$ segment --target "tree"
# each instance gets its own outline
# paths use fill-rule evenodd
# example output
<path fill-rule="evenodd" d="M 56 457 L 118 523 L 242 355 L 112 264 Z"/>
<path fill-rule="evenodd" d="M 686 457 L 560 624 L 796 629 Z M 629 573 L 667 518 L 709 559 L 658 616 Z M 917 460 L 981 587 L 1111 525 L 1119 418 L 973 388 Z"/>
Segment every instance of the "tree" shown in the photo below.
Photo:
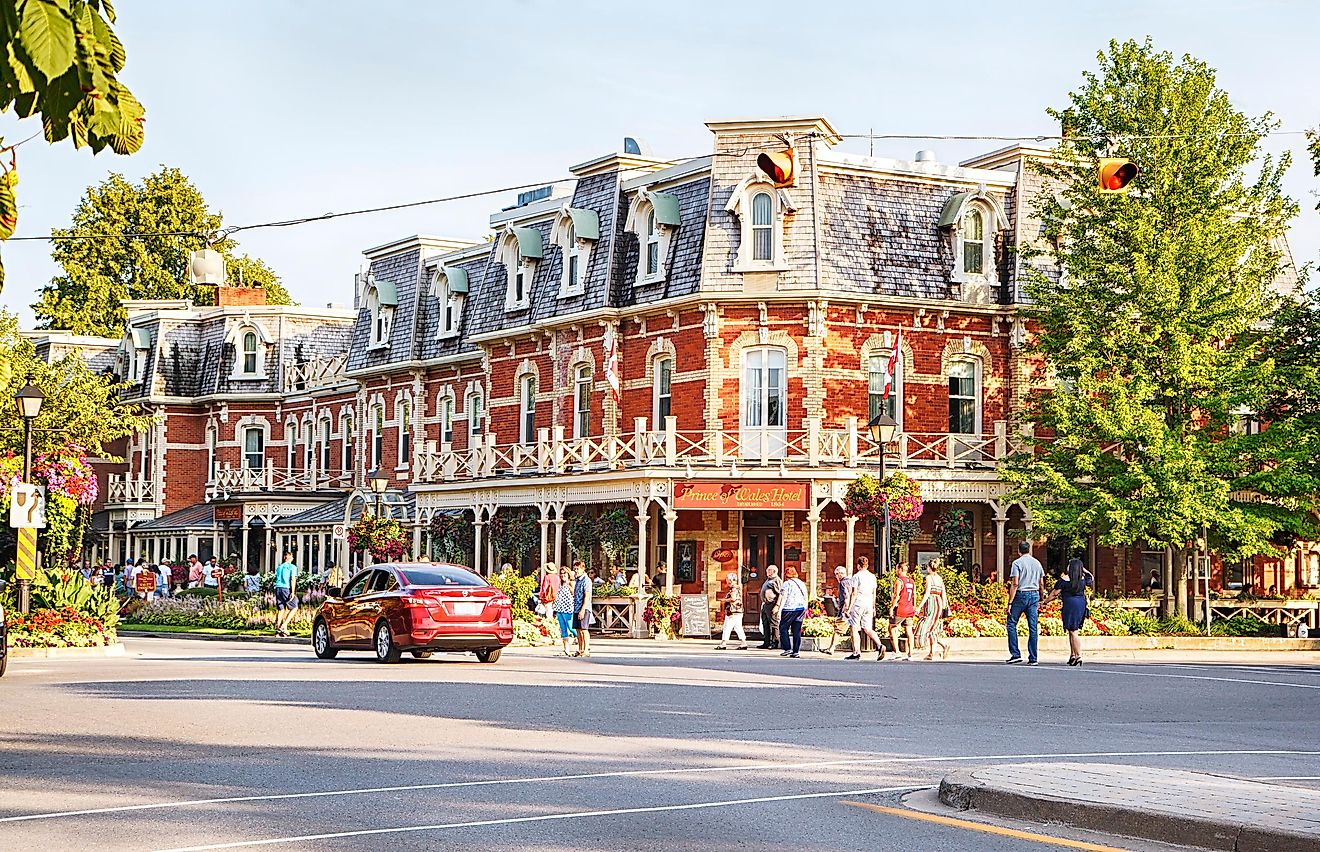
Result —
<path fill-rule="evenodd" d="M 0 0 L 0 112 L 14 111 L 20 118 L 40 115 L 46 140 L 52 143 L 71 137 L 75 147 L 90 147 L 95 154 L 108 147 L 118 154 L 133 154 L 143 145 L 145 109 L 117 78 L 127 60 L 124 48 L 111 27 L 116 17 L 108 0 Z M 11 161 L 0 177 L 0 240 L 8 239 L 16 229 L 18 208 L 16 200 L 17 173 L 13 146 L 0 151 L 10 153 Z M 3 284 L 3 270 L 0 266 L 0 288 Z"/>
<path fill-rule="evenodd" d="M 117 336 L 122 333 L 126 313 L 119 302 L 124 299 L 193 299 L 196 304 L 211 304 L 214 288 L 189 284 L 186 272 L 191 252 L 204 246 L 201 235 L 215 234 L 222 226 L 222 216 L 209 210 L 203 196 L 179 169 L 164 166 L 135 185 L 117 173 L 88 189 L 73 215 L 72 228 L 55 230 L 52 255 L 65 271 L 46 285 L 33 309 L 42 327 L 67 329 L 82 334 Z M 227 283 L 266 289 L 268 304 L 290 304 L 289 296 L 273 271 L 260 260 L 236 254 L 237 243 L 227 237 L 210 245 L 227 259 Z M 167 233 L 179 236 L 144 237 L 135 239 L 86 239 L 81 236 L 125 233 Z"/>
<path fill-rule="evenodd" d="M 1039 372 L 1022 416 L 1036 427 L 1030 451 L 1012 461 L 1005 475 L 1017 485 L 1015 497 L 1032 505 L 1036 529 L 1077 542 L 1093 533 L 1106 545 L 1167 547 L 1177 594 L 1165 607 L 1182 612 L 1186 599 L 1185 553 L 1205 525 L 1239 553 L 1267 551 L 1278 523 L 1234 494 L 1249 466 L 1236 452 L 1235 429 L 1243 410 L 1260 411 L 1272 367 L 1252 330 L 1276 304 L 1271 286 L 1287 269 L 1281 241 L 1297 206 L 1282 194 L 1281 179 L 1289 161 L 1259 157 L 1259 142 L 1275 124 L 1269 115 L 1253 118 L 1236 111 L 1215 81 L 1215 71 L 1199 60 L 1156 51 L 1149 40 L 1112 43 L 1064 109 L 1049 111 L 1061 123 L 1064 140 L 1052 157 L 1037 164 L 1048 188 L 1034 202 L 1063 275 L 1030 272 L 1026 284 L 1034 338 L 1030 344 Z M 1127 196 L 1099 192 L 1096 158 L 1109 153 L 1131 159 L 1142 171 Z"/>

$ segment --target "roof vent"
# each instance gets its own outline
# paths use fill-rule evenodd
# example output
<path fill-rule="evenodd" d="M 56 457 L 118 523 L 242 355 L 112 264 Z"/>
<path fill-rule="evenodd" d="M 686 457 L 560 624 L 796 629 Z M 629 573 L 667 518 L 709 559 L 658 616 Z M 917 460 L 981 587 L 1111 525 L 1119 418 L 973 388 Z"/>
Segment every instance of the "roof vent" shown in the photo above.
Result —
<path fill-rule="evenodd" d="M 916 152 L 916 162 L 923 163 L 932 163 L 937 162 L 935 151 L 922 149 Z"/>
<path fill-rule="evenodd" d="M 643 140 L 633 137 L 625 137 L 623 141 L 624 146 L 623 151 L 624 154 L 638 156 L 650 156 L 650 146 Z"/>

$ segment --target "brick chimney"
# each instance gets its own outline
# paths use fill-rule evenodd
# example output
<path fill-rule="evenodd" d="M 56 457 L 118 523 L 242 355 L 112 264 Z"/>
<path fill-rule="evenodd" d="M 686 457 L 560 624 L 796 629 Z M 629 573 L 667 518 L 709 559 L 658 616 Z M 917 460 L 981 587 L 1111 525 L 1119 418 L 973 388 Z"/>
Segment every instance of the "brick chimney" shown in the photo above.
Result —
<path fill-rule="evenodd" d="M 266 302 L 266 293 L 263 287 L 241 287 L 218 285 L 216 293 L 216 304 L 221 307 L 236 306 L 264 306 Z"/>

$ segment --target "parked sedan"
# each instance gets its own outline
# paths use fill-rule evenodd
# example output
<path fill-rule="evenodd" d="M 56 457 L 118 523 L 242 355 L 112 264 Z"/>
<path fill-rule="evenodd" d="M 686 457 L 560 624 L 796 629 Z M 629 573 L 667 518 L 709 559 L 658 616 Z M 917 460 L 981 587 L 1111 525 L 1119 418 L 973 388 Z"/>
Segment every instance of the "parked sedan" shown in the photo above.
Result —
<path fill-rule="evenodd" d="M 513 637 L 512 606 L 507 595 L 464 567 L 440 563 L 394 563 L 377 565 L 353 575 L 343 589 L 332 587 L 314 622 L 311 641 L 318 658 L 333 659 L 340 650 L 373 650 L 379 662 L 396 662 L 405 651 L 423 659 L 435 651 L 473 651 L 482 663 L 495 662 Z"/>

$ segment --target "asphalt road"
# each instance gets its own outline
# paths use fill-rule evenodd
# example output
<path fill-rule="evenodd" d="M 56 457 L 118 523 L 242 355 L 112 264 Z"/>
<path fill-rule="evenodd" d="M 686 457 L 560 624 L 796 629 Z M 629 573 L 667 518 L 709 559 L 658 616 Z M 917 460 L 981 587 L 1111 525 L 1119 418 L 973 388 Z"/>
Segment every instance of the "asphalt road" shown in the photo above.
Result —
<path fill-rule="evenodd" d="M 1265 657 L 1219 665 L 1090 661 L 1079 670 L 1055 663 L 1033 668 L 991 662 L 849 662 L 816 654 L 790 661 L 770 652 L 721 652 L 668 643 L 599 643 L 591 660 L 553 657 L 543 650 L 512 650 L 492 666 L 455 654 L 383 667 L 359 653 L 317 662 L 306 647 L 167 639 L 127 639 L 127 657 L 76 661 L 15 660 L 0 685 L 0 849 L 172 849 L 195 848 L 357 849 L 855 849 L 1040 850 L 1038 839 L 921 819 L 935 805 L 930 789 L 950 769 L 1024 760 L 1066 759 L 1179 767 L 1320 787 L 1320 666 L 1314 657 Z M 1116 848 L 1149 849 L 1151 845 L 1054 828 L 1016 824 L 1014 830 Z"/>

